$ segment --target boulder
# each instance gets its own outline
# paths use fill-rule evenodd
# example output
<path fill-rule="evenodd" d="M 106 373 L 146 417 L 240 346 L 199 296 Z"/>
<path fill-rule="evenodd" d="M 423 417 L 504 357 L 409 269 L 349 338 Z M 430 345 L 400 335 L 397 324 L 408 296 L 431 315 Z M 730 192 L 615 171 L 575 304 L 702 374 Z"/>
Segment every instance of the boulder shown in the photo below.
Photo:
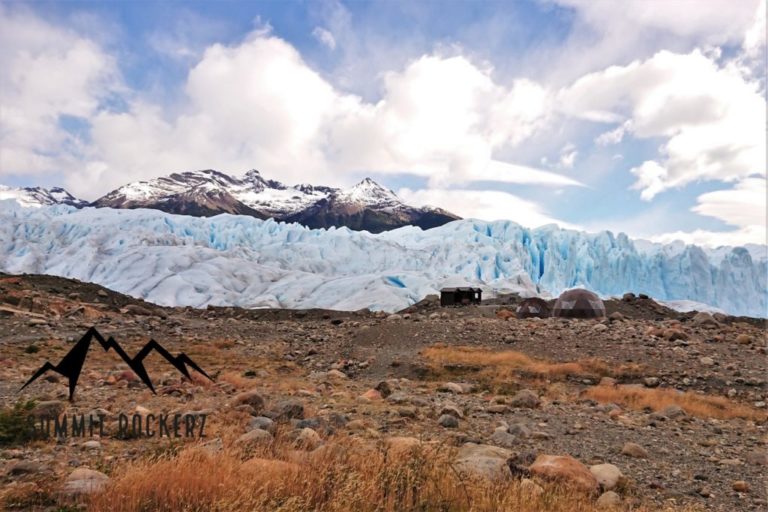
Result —
<path fill-rule="evenodd" d="M 459 424 L 458 418 L 452 415 L 448 414 L 443 414 L 438 420 L 439 425 L 445 428 L 458 428 Z"/>
<path fill-rule="evenodd" d="M 51 400 L 47 401 L 43 401 L 37 402 L 31 412 L 32 415 L 36 417 L 52 418 L 56 418 L 64 411 L 65 407 L 64 402 L 56 400 Z"/>
<path fill-rule="evenodd" d="M 109 477 L 101 472 L 87 468 L 81 467 L 74 470 L 67 478 L 62 492 L 67 495 L 75 496 L 94 493 L 102 491 L 109 481 Z"/>
<path fill-rule="evenodd" d="M 310 428 L 303 428 L 298 433 L 295 439 L 295 444 L 301 448 L 309 451 L 313 450 L 322 444 L 322 440 L 319 434 L 314 430 Z"/>
<path fill-rule="evenodd" d="M 711 314 L 704 312 L 699 312 L 693 317 L 692 321 L 694 325 L 707 328 L 719 327 L 719 323 Z"/>
<path fill-rule="evenodd" d="M 590 493 L 596 493 L 599 488 L 599 483 L 595 477 L 586 466 L 571 456 L 539 455 L 529 469 L 532 474 L 539 477 L 555 480 L 573 488 Z"/>
<path fill-rule="evenodd" d="M 265 403 L 264 399 L 259 392 L 255 390 L 244 392 L 237 395 L 233 398 L 233 405 L 236 406 L 246 405 L 252 407 L 255 412 L 257 413 L 263 410 Z"/>
<path fill-rule="evenodd" d="M 589 468 L 590 471 L 597 480 L 603 490 L 608 491 L 614 490 L 624 477 L 620 469 L 614 465 L 605 463 L 607 464 L 602 464 L 594 465 Z"/>
<path fill-rule="evenodd" d="M 458 451 L 454 466 L 458 472 L 470 476 L 492 479 L 496 479 L 510 477 L 511 473 L 507 462 L 512 456 L 512 452 L 503 448 L 487 445 L 471 443 L 465 443 Z"/>
<path fill-rule="evenodd" d="M 304 407 L 302 403 L 296 401 L 284 400 L 277 403 L 273 408 L 273 419 L 277 421 L 295 419 L 304 419 Z"/>

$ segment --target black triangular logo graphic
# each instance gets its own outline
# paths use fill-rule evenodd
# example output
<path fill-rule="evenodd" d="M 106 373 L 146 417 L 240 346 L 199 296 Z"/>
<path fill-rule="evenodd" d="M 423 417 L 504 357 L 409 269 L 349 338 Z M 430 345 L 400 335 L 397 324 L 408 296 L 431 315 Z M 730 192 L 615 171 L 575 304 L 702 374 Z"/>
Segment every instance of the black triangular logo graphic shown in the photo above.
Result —
<path fill-rule="evenodd" d="M 200 373 L 213 382 L 213 379 L 190 358 L 184 352 L 175 357 L 156 341 L 152 339 L 131 359 L 118 343 L 110 336 L 107 340 L 92 326 L 86 333 L 64 357 L 58 365 L 53 365 L 48 361 L 22 386 L 22 390 L 46 372 L 52 370 L 67 378 L 69 382 L 69 400 L 72 401 L 75 389 L 92 340 L 96 339 L 105 351 L 113 349 L 150 390 L 156 394 L 154 387 L 142 361 L 153 351 L 157 352 L 187 378 L 191 378 L 189 373 L 188 366 Z"/>

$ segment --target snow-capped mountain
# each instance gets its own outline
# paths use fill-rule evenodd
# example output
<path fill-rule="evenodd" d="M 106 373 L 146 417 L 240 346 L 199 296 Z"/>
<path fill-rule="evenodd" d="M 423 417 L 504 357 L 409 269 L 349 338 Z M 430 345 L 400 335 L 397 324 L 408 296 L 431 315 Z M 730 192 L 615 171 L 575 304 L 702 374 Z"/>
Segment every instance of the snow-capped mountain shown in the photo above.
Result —
<path fill-rule="evenodd" d="M 745 248 L 720 249 L 712 256 L 697 246 L 636 243 L 624 235 L 607 232 L 592 234 L 546 226 L 531 230 L 508 221 L 486 222 L 463 219 L 426 231 L 410 226 L 374 235 L 342 228 L 311 230 L 303 226 L 228 214 L 206 219 L 147 210 L 83 209 L 61 206 L 33 209 L 0 202 L 0 271 L 52 274 L 88 281 L 160 304 L 184 306 L 229 305 L 248 307 L 325 308 L 351 310 L 366 308 L 394 311 L 414 303 L 444 286 L 479 285 L 489 294 L 517 291 L 526 294 L 557 294 L 570 287 L 585 286 L 607 297 L 629 291 L 648 294 L 660 300 L 700 302 L 734 314 L 767 316 L 768 257 L 753 257 Z"/>
<path fill-rule="evenodd" d="M 14 200 L 20 205 L 26 207 L 38 207 L 62 204 L 78 207 L 86 206 L 88 202 L 76 198 L 62 188 L 56 187 L 49 189 L 38 187 L 16 188 L 0 185 L 0 200 Z"/>
<path fill-rule="evenodd" d="M 95 201 L 93 206 L 117 208 L 151 208 L 173 213 L 207 217 L 224 213 L 247 215 L 262 219 L 272 218 L 279 221 L 296 222 L 311 228 L 345 227 L 376 233 L 408 225 L 429 229 L 459 218 L 443 210 L 432 208 L 416 208 L 405 204 L 391 191 L 367 178 L 353 187 L 346 189 L 307 185 L 289 186 L 273 180 L 264 179 L 257 170 L 250 171 L 241 179 L 214 170 L 177 173 L 148 181 L 128 184 Z"/>

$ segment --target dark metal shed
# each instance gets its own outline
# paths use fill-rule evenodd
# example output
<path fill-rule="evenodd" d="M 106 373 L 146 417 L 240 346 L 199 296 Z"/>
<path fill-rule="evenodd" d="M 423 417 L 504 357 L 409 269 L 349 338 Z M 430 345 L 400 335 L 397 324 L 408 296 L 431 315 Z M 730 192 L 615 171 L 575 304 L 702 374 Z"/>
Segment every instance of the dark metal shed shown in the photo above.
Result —
<path fill-rule="evenodd" d="M 441 290 L 441 306 L 456 306 L 474 304 L 481 304 L 482 292 L 481 288 L 465 287 L 457 287 L 455 288 L 445 288 Z"/>

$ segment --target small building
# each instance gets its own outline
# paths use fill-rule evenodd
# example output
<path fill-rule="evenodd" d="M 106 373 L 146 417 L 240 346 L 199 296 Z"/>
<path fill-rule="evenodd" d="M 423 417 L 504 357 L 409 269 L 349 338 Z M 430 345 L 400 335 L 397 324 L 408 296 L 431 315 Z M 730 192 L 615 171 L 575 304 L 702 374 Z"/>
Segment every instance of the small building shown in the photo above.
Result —
<path fill-rule="evenodd" d="M 551 309 L 548 302 L 543 299 L 536 297 L 532 297 L 521 302 L 516 311 L 517 317 L 521 319 L 537 317 L 540 318 L 547 318 L 551 316 Z"/>
<path fill-rule="evenodd" d="M 455 288 L 443 288 L 441 291 L 441 306 L 460 306 L 481 303 L 482 291 L 480 288 L 466 287 L 457 287 Z"/>

